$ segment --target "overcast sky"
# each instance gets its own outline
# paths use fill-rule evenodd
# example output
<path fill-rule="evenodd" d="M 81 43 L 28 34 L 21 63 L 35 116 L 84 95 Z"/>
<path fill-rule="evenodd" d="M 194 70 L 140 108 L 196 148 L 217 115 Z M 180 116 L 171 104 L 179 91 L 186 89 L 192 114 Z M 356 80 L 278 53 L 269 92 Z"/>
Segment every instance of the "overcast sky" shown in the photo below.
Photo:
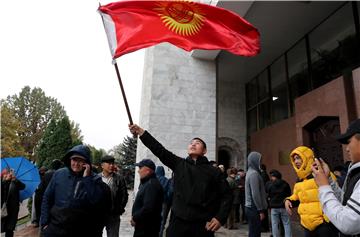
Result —
<path fill-rule="evenodd" d="M 128 120 L 115 70 L 111 62 L 111 56 L 101 18 L 97 11 L 100 2 L 91 0 L 63 0 L 59 1 L 39 0 L 32 1 L 24 0 L 10 0 L 1 2 L 0 27 L 1 31 L 0 44 L 0 98 L 19 93 L 24 86 L 28 85 L 32 88 L 39 87 L 49 96 L 54 97 L 64 106 L 70 118 L 79 124 L 86 143 L 107 150 L 121 143 L 126 135 L 130 135 L 127 128 Z M 141 94 L 141 85 L 143 73 L 143 67 L 144 49 L 124 56 L 117 60 L 134 122 L 138 122 Z M 111 1 L 101 1 L 102 6 Z"/>

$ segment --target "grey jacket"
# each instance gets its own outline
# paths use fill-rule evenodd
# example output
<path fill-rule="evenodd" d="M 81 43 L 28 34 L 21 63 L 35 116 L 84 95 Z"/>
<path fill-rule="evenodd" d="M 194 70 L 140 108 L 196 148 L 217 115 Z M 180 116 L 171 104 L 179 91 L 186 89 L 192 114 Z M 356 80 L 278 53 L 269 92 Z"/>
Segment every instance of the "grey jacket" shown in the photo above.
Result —
<path fill-rule="evenodd" d="M 345 205 L 341 204 L 343 192 L 335 182 L 331 182 L 330 185 L 319 186 L 319 198 L 322 205 L 323 211 L 338 230 L 344 234 L 351 235 L 360 235 L 360 210 L 360 179 L 356 184 L 354 188 L 350 198 Z M 360 168 L 360 162 L 357 162 L 349 168 L 348 175 L 357 168 Z M 344 183 L 343 189 L 345 189 L 347 181 L 346 179 Z M 339 198 L 339 194 L 341 194 L 341 198 Z"/>
<path fill-rule="evenodd" d="M 255 207 L 258 211 L 267 210 L 267 205 L 266 196 L 264 184 L 262 178 L 260 174 L 260 166 L 261 154 L 257 152 L 252 152 L 248 155 L 247 160 L 248 168 L 245 181 L 245 207 Z"/>

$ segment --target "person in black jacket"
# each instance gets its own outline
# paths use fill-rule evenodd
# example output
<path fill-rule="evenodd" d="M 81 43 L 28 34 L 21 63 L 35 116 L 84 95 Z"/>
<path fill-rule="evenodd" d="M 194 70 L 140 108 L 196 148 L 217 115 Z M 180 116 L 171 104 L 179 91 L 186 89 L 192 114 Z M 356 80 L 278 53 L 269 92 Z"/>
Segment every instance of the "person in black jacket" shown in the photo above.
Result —
<path fill-rule="evenodd" d="M 110 214 L 107 219 L 105 223 L 105 227 L 107 232 L 107 237 L 119 237 L 120 217 L 125 211 L 125 207 L 128 200 L 128 195 L 127 188 L 125 180 L 121 175 L 114 171 L 115 163 L 114 165 L 115 158 L 111 156 L 107 155 L 101 158 L 101 163 L 102 171 L 99 175 L 102 179 L 102 181 L 108 185 L 111 191 L 111 198 L 112 202 Z"/>
<path fill-rule="evenodd" d="M 38 187 L 35 192 L 35 209 L 36 219 L 33 224 L 34 227 L 38 227 L 39 225 L 41 214 L 41 207 L 43 196 L 48 185 L 49 184 L 52 177 L 56 170 L 60 169 L 63 165 L 63 163 L 58 159 L 54 159 L 51 163 L 51 169 L 46 171 L 41 178 L 41 181 Z"/>
<path fill-rule="evenodd" d="M 135 200 L 133 204 L 132 213 L 131 225 L 135 227 L 134 237 L 159 237 L 160 228 L 161 222 L 161 217 L 163 198 L 163 189 L 160 183 L 155 174 L 155 166 L 154 162 L 149 159 L 144 159 L 138 163 L 134 165 L 140 167 L 138 171 L 140 178 L 140 184 Z"/>
<path fill-rule="evenodd" d="M 1 217 L 1 232 L 5 232 L 5 237 L 12 237 L 14 234 L 14 229 L 15 229 L 18 217 L 20 201 L 20 196 L 19 192 L 25 188 L 25 184 L 16 178 L 14 171 L 10 170 L 4 169 L 1 174 L 1 208 L 6 203 L 7 210 L 7 214 L 5 217 Z"/>
<path fill-rule="evenodd" d="M 32 214 L 32 219 L 34 216 L 34 221 L 33 219 L 32 224 L 34 227 L 38 227 L 39 225 L 40 218 L 41 212 L 41 207 L 43 192 L 42 193 L 40 189 L 39 191 L 40 186 L 44 179 L 45 173 L 47 172 L 47 168 L 43 166 L 44 167 L 39 168 L 40 184 L 37 189 L 36 189 L 34 194 L 33 197 L 34 212 Z"/>
<path fill-rule="evenodd" d="M 279 229 L 280 219 L 283 224 L 285 233 L 285 237 L 292 237 L 290 218 L 285 208 L 284 201 L 287 197 L 291 195 L 291 189 L 288 183 L 282 179 L 281 173 L 277 170 L 274 169 L 269 172 L 270 176 L 270 181 L 266 185 L 266 191 L 268 194 L 269 201 L 269 205 L 271 209 L 271 213 L 272 233 L 273 237 L 280 237 L 280 233 Z"/>
<path fill-rule="evenodd" d="M 135 135 L 139 135 L 141 140 L 152 152 L 156 156 L 161 160 L 163 164 L 169 167 L 174 172 L 174 189 L 172 209 L 172 214 L 167 232 L 167 236 L 172 237 L 182 237 L 186 236 L 209 237 L 214 236 L 214 232 L 220 228 L 226 221 L 232 205 L 232 193 L 226 181 L 218 169 L 212 166 L 204 155 L 206 154 L 206 144 L 201 138 L 193 138 L 188 146 L 188 157 L 185 159 L 178 157 L 166 149 L 154 138 L 146 131 L 137 125 L 128 125 L 131 132 Z"/>
<path fill-rule="evenodd" d="M 269 230 L 269 221 L 268 212 L 267 208 L 264 212 L 265 217 L 262 221 L 261 219 L 261 232 L 268 232 Z M 265 186 L 270 179 L 269 175 L 267 173 L 266 166 L 265 164 L 261 164 L 260 167 L 260 174 L 263 180 Z"/>

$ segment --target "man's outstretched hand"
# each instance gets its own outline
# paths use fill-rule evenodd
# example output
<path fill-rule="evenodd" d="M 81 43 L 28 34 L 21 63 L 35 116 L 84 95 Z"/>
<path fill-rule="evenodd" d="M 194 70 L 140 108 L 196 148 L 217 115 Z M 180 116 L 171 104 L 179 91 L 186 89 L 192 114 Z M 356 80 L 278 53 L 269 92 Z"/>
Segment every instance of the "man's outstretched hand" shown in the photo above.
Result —
<path fill-rule="evenodd" d="M 137 135 L 142 136 L 144 132 L 144 129 L 140 127 L 136 124 L 129 124 L 129 129 L 132 134 L 136 136 Z"/>
<path fill-rule="evenodd" d="M 211 221 L 206 223 L 206 227 L 205 225 L 206 230 L 215 232 L 216 231 L 221 227 L 221 223 L 215 218 L 212 218 Z"/>

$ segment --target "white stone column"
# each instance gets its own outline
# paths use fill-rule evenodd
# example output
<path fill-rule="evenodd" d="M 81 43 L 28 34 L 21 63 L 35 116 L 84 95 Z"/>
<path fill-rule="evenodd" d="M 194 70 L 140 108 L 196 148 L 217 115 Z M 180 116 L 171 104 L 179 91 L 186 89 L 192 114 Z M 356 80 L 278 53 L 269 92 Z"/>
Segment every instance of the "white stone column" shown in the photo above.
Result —
<path fill-rule="evenodd" d="M 206 61 L 197 59 L 190 56 L 190 53 L 169 44 L 165 43 L 147 49 L 145 55 L 145 62 L 141 104 L 139 125 L 146 129 L 161 143 L 169 150 L 181 157 L 187 157 L 187 146 L 192 138 L 199 137 L 203 139 L 207 144 L 208 150 L 207 157 L 211 160 L 215 160 L 216 112 L 216 70 L 214 61 Z M 163 165 L 139 140 L 137 151 L 137 161 L 146 158 L 152 159 L 156 165 Z M 170 177 L 171 170 L 164 166 L 167 177 Z M 136 172 L 135 189 L 138 187 L 139 180 Z"/>

